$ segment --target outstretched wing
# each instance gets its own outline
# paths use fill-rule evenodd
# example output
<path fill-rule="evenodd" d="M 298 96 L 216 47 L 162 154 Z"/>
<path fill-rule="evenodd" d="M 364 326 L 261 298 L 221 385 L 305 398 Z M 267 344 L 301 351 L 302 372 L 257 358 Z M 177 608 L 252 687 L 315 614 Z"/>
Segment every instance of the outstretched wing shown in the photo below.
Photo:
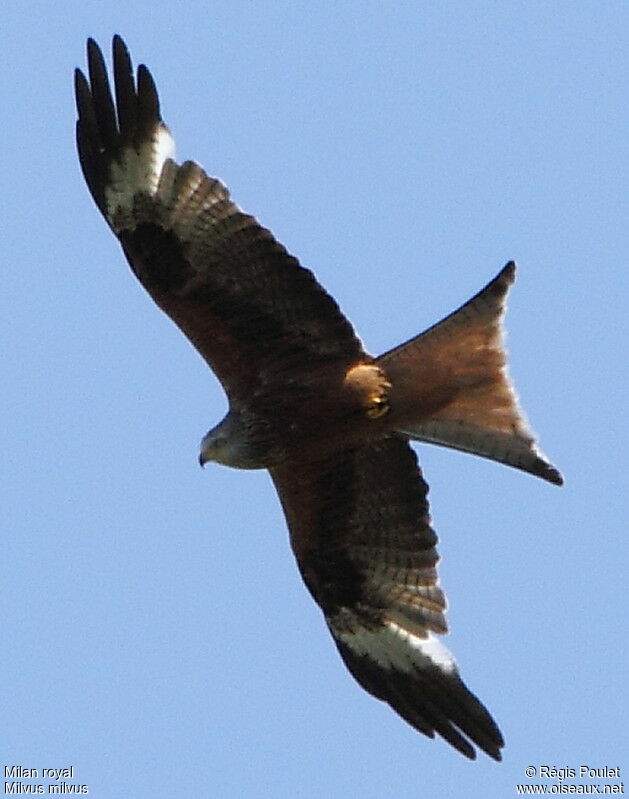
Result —
<path fill-rule="evenodd" d="M 444 595 L 438 586 L 436 536 L 431 526 L 426 496 L 428 488 L 418 469 L 417 458 L 404 437 L 394 436 L 337 454 L 325 461 L 271 470 L 291 532 L 291 541 L 302 575 L 316 602 L 320 605 L 340 653 L 350 672 L 367 691 L 384 701 L 416 729 L 432 738 L 436 732 L 466 756 L 475 758 L 473 743 L 499 761 L 503 738 L 490 714 L 460 679 L 453 657 L 436 636 L 447 632 Z"/>
<path fill-rule="evenodd" d="M 113 40 L 114 103 L 102 54 L 93 39 L 88 41 L 89 82 L 80 70 L 75 71 L 75 84 L 78 110 L 77 143 L 82 170 L 93 198 L 120 242 L 134 272 L 154 300 L 181 328 L 216 373 L 230 396 L 251 395 L 259 385 L 297 364 L 307 369 L 332 360 L 353 363 L 364 351 L 351 326 L 334 301 L 307 270 L 251 216 L 245 214 L 230 200 L 228 190 L 218 180 L 208 177 L 199 165 L 189 161 L 179 165 L 172 160 L 173 140 L 160 115 L 158 95 L 148 68 L 139 66 L 136 85 L 127 48 L 118 35 Z"/>

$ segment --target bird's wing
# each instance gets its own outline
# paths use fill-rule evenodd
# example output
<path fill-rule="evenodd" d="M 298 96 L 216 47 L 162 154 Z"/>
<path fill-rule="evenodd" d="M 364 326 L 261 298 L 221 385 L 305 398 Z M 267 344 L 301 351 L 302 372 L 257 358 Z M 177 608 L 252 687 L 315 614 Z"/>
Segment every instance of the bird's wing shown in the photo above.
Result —
<path fill-rule="evenodd" d="M 354 677 L 369 693 L 386 702 L 417 730 L 431 737 L 438 733 L 468 758 L 476 757 L 472 742 L 499 761 L 503 737 L 486 709 L 461 681 L 454 659 L 436 636 L 446 632 L 444 595 L 438 586 L 436 536 L 430 524 L 427 499 L 428 488 L 418 468 L 417 458 L 404 437 L 393 436 L 337 454 L 323 461 L 270 470 L 291 531 L 291 541 L 302 575 L 316 602 L 320 605 L 341 656 Z"/>
<path fill-rule="evenodd" d="M 75 84 L 78 111 L 77 143 L 82 170 L 96 204 L 121 243 L 132 269 L 147 291 L 188 337 L 216 373 L 230 396 L 250 395 L 261 382 L 272 380 L 297 364 L 305 369 L 334 360 L 352 363 L 364 351 L 351 326 L 334 301 L 307 270 L 251 216 L 245 214 L 230 200 L 228 191 L 219 180 L 208 177 L 199 165 L 189 161 L 179 165 L 172 160 L 173 140 L 160 115 L 158 95 L 150 72 L 141 64 L 135 81 L 129 54 L 123 40 L 116 35 L 113 42 L 113 68 L 115 95 L 113 100 L 102 52 L 93 40 L 88 41 L 88 79 L 77 68 Z"/>

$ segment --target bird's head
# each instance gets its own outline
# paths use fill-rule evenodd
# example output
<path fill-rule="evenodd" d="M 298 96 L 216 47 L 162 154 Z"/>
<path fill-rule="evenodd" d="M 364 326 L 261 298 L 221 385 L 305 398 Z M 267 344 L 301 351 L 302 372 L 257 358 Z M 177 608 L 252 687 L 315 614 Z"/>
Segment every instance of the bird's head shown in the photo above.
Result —
<path fill-rule="evenodd" d="M 199 463 L 202 467 L 209 462 L 222 462 L 221 453 L 225 450 L 226 442 L 225 436 L 217 435 L 215 430 L 211 430 L 203 438 L 201 442 L 199 458 Z"/>
<path fill-rule="evenodd" d="M 243 424 L 242 414 L 237 410 L 231 409 L 224 419 L 215 427 L 208 432 L 201 442 L 199 461 L 202 466 L 211 461 L 234 468 L 245 469 L 251 469 L 266 468 L 267 464 L 264 454 L 260 457 L 258 442 L 255 433 L 255 429 Z"/>
<path fill-rule="evenodd" d="M 208 462 L 215 462 L 227 465 L 232 465 L 232 451 L 234 442 L 233 431 L 233 421 L 228 414 L 220 423 L 209 431 L 203 438 L 201 442 L 200 449 L 199 462 L 202 467 Z"/>

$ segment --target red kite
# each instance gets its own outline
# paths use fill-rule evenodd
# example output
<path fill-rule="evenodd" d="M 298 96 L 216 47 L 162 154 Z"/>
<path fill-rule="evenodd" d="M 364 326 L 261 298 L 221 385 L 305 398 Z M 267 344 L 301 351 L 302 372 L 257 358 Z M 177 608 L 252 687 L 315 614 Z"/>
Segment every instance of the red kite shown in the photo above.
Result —
<path fill-rule="evenodd" d="M 173 140 L 160 115 L 158 95 L 150 72 L 141 64 L 135 80 L 126 44 L 117 35 L 113 41 L 114 101 L 103 57 L 94 40 L 88 40 L 89 81 L 76 70 L 77 140 L 81 166 L 92 197 L 119 241 L 136 276 L 157 304 L 188 337 L 221 381 L 229 401 L 228 415 L 202 439 L 200 459 L 245 469 L 268 469 L 283 506 L 300 572 L 325 619 L 343 660 L 357 681 L 370 693 L 384 701 L 417 730 L 429 736 L 438 733 L 465 756 L 475 758 L 474 744 L 499 761 L 503 738 L 491 715 L 460 679 L 454 659 L 437 637 L 447 632 L 444 595 L 438 585 L 436 539 L 428 514 L 427 487 L 408 439 L 429 442 L 481 455 L 561 485 L 562 477 L 536 447 L 506 373 L 501 326 L 507 291 L 514 280 L 515 264 L 511 262 L 473 299 L 419 336 L 376 358 L 368 354 L 334 301 L 314 278 L 263 226 L 233 203 L 225 186 L 191 160 L 179 165 L 173 159 Z"/>

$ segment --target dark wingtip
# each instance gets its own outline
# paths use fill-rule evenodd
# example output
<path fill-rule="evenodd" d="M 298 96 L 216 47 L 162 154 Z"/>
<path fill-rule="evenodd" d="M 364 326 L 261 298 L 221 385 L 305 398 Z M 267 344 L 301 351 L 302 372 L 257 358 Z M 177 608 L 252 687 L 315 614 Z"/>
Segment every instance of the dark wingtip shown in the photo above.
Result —
<path fill-rule="evenodd" d="M 90 94 L 90 89 L 87 79 L 81 69 L 77 67 L 74 71 L 74 81 L 75 97 L 77 112 L 80 117 L 85 107 L 86 100 L 89 100 Z"/>
<path fill-rule="evenodd" d="M 502 760 L 501 749 L 506 743 L 496 723 L 489 712 L 476 696 L 470 692 L 458 675 L 448 675 L 435 667 L 424 673 L 418 670 L 412 673 L 403 673 L 393 669 L 383 668 L 370 659 L 368 655 L 357 656 L 347 644 L 337 637 L 331 627 L 336 645 L 347 668 L 362 687 L 377 698 L 388 703 L 396 713 L 416 730 L 431 738 L 438 734 L 462 755 L 470 760 L 477 759 L 477 752 L 473 744 L 497 762 Z"/>
<path fill-rule="evenodd" d="M 157 124 L 162 121 L 160 109 L 159 97 L 153 77 L 148 68 L 142 63 L 138 68 L 137 78 L 138 108 L 138 124 L 141 132 L 146 131 L 146 134 Z"/>
<path fill-rule="evenodd" d="M 123 38 L 118 34 L 114 34 L 112 38 L 112 52 L 114 59 L 123 59 L 129 62 L 131 61 L 130 52 Z"/>
<path fill-rule="evenodd" d="M 120 134 L 125 143 L 131 141 L 136 134 L 137 118 L 137 105 L 138 101 L 131 57 L 125 43 L 119 35 L 114 35 L 112 42 L 112 51 L 114 86 Z"/>
<path fill-rule="evenodd" d="M 92 84 L 94 84 L 94 78 L 95 74 L 106 74 L 106 67 L 103 54 L 98 44 L 92 37 L 87 39 L 87 54 L 88 70 Z"/>

